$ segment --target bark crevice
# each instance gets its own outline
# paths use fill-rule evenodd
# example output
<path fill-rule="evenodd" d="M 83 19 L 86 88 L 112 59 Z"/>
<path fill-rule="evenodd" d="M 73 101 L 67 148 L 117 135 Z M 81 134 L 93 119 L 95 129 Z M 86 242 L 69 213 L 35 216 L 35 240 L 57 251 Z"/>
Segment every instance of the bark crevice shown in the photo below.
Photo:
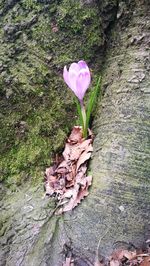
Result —
<path fill-rule="evenodd" d="M 98 104 L 96 117 L 93 123 L 93 129 L 95 134 L 94 151 L 90 167 L 93 177 L 93 183 L 88 197 L 74 210 L 62 216 L 51 215 L 56 207 L 56 203 L 53 199 L 43 198 L 43 189 L 42 184 L 35 186 L 26 185 L 19 190 L 12 193 L 2 187 L 4 196 L 1 205 L 1 249 L 0 253 L 1 265 L 13 266 L 39 266 L 61 266 L 66 256 L 73 256 L 76 265 L 93 265 L 98 251 L 99 256 L 108 258 L 113 249 L 122 245 L 129 246 L 133 245 L 137 246 L 142 245 L 145 240 L 149 238 L 150 229 L 149 218 L 150 195 L 149 176 L 149 109 L 149 74 L 148 45 L 149 41 L 148 30 L 149 12 L 146 5 L 137 1 L 121 1 L 116 5 L 117 1 L 110 1 L 110 8 L 108 12 L 114 12 L 110 20 L 114 19 L 111 29 L 107 23 L 106 29 L 107 39 L 105 49 L 103 69 L 103 99 Z M 101 51 L 99 53 L 102 59 Z"/>

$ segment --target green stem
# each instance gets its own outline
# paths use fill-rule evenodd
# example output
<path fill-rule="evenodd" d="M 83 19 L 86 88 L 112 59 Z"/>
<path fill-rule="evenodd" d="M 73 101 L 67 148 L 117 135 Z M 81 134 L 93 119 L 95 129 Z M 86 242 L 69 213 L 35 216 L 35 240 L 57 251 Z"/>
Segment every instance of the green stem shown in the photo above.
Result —
<path fill-rule="evenodd" d="M 82 100 L 81 102 L 80 100 L 81 110 L 83 121 L 83 137 L 86 138 L 87 137 L 87 133 L 86 120 L 86 113 L 84 105 Z"/>

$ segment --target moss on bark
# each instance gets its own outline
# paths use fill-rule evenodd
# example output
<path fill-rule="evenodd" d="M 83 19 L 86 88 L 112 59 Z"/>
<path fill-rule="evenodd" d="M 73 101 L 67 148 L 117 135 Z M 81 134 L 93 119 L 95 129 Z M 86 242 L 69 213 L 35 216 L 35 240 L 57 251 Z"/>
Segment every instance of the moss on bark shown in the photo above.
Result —
<path fill-rule="evenodd" d="M 38 265 L 61 266 L 66 256 L 72 255 L 75 261 L 75 265 L 93 265 L 98 249 L 99 255 L 108 257 L 115 247 L 121 245 L 128 247 L 132 244 L 141 244 L 147 237 L 149 221 L 149 182 L 148 178 L 149 168 L 148 162 L 149 154 L 148 143 L 149 107 L 148 94 L 149 90 L 148 83 L 148 23 L 149 19 L 147 6 L 142 1 L 119 1 L 117 17 L 116 22 L 108 43 L 105 63 L 103 69 L 103 99 L 97 109 L 97 116 L 93 127 L 96 137 L 95 137 L 93 158 L 90 166 L 93 177 L 93 183 L 88 197 L 74 210 L 61 217 L 51 215 L 56 206 L 53 199 L 43 199 L 43 189 L 41 185 L 35 187 L 28 185 L 13 193 L 7 190 L 2 202 L 1 225 L 2 246 L 0 255 L 2 265 L 16 265 L 27 266 Z M 56 133 L 56 146 L 58 137 L 57 130 L 62 126 L 62 137 L 65 133 L 64 122 L 69 110 L 59 116 L 62 106 L 68 108 L 69 92 L 60 89 L 61 81 L 55 79 L 60 74 L 64 63 L 70 62 L 70 48 L 73 43 L 72 52 L 83 55 L 79 48 L 84 40 L 78 39 L 76 47 L 73 32 L 80 29 L 77 21 L 73 30 L 71 23 L 74 19 L 74 15 L 79 15 L 76 10 L 69 20 L 70 24 L 64 25 L 63 15 L 68 22 L 68 12 L 72 12 L 71 5 L 80 9 L 80 5 L 70 1 L 58 1 L 56 6 L 54 1 L 49 1 L 52 3 L 44 5 L 44 10 L 38 11 L 39 17 L 37 21 L 29 32 L 25 30 L 24 37 L 31 50 L 27 50 L 32 59 L 25 69 L 25 73 L 28 73 L 28 68 L 33 63 L 39 66 L 31 73 L 38 73 L 37 78 L 39 84 L 43 84 L 43 73 L 41 79 L 40 72 L 45 73 L 45 64 L 43 69 L 39 61 L 48 54 L 48 81 L 51 85 L 52 91 L 46 83 L 37 89 L 36 84 L 32 83 L 32 78 L 27 78 L 22 69 L 26 89 L 11 86 L 12 96 L 8 93 L 6 101 L 5 82 L 2 101 L 8 123 L 3 125 L 8 128 L 7 132 L 11 147 L 3 147 L 5 152 L 13 151 L 16 136 L 21 137 L 21 142 L 18 138 L 17 159 L 24 158 L 28 148 L 31 152 L 35 147 L 39 147 L 38 140 L 42 148 L 45 138 L 49 133 L 48 140 L 52 143 L 52 134 Z M 112 18 L 110 14 L 113 9 L 112 1 L 96 1 L 101 11 L 101 18 L 106 14 L 107 19 L 102 20 L 102 28 L 104 33 Z M 97 61 L 102 50 L 95 45 L 83 54 L 87 60 L 91 50 L 91 59 L 98 69 Z M 47 155 L 41 158 L 41 154 L 33 167 L 34 171 L 40 161 L 39 169 L 43 167 L 43 159 L 46 160 Z M 49 43 L 46 39 L 49 22 L 51 23 L 50 48 L 48 48 Z M 8 124 L 16 119 L 16 113 L 18 121 L 15 128 Z M 63 60 L 60 52 L 61 44 L 65 51 Z M 56 125 L 55 120 L 60 121 L 54 132 L 51 126 Z M 39 45 L 32 40 L 32 33 L 37 40 Z M 13 129 L 18 134 L 11 139 Z M 62 41 L 57 47 L 59 33 Z M 39 128 L 44 131 L 45 135 L 41 137 Z M 22 105 L 17 104 L 18 94 Z M 8 15 L 6 6 L 3 14 Z M 36 10 L 41 8 L 40 0 Z M 70 119 L 74 117 L 70 109 Z M 20 42 L 21 35 L 15 40 Z M 65 98 L 61 106 L 59 101 Z M 25 174 L 29 167 L 25 165 Z M 24 2 L 32 5 L 33 1 Z M 95 7 L 92 3 L 87 8 Z M 22 109 L 26 115 L 22 117 Z M 28 10 L 25 4 L 23 10 Z M 34 8 L 30 6 L 30 13 Z M 37 156 L 39 150 L 35 149 Z M 89 20 L 86 27 L 90 26 Z M 56 96 L 60 98 L 56 102 Z M 69 121 L 66 132 L 70 125 Z M 12 43 L 10 38 L 8 44 Z M 15 62 L 13 57 L 11 62 Z"/>
<path fill-rule="evenodd" d="M 11 1 L 1 2 L 1 17 L 0 21 L 1 25 L 0 36 L 1 42 L 0 61 L 0 97 L 1 111 L 0 116 L 1 130 L 0 134 L 1 148 L 1 158 L 0 162 L 1 176 L 1 180 L 6 180 L 10 184 L 15 183 L 19 184 L 29 178 L 43 178 L 43 169 L 51 163 L 52 154 L 58 152 L 63 146 L 64 141 L 70 129 L 76 120 L 76 114 L 72 95 L 63 83 L 62 76 L 63 66 L 72 62 L 83 58 L 89 62 L 97 64 L 97 58 L 96 54 L 99 48 L 104 42 L 104 37 L 101 19 L 99 15 L 99 11 L 95 3 L 88 4 L 77 1 L 33 1 L 26 0 L 18 1 L 13 0 Z"/>

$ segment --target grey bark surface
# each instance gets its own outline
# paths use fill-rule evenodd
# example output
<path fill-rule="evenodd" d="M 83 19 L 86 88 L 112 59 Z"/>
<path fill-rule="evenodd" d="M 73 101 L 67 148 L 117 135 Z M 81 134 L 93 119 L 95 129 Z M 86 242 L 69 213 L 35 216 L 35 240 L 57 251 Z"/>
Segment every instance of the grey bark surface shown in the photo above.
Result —
<path fill-rule="evenodd" d="M 150 231 L 149 217 L 150 213 L 150 183 L 149 179 L 150 167 L 149 163 L 150 155 L 149 128 L 150 101 L 149 96 L 150 91 L 149 80 L 149 52 L 148 48 L 150 40 L 148 35 L 149 23 L 148 7 L 146 3 L 141 4 L 137 0 L 135 8 L 122 1 L 119 7 L 117 19 L 108 42 L 105 62 L 103 70 L 103 96 L 102 101 L 98 103 L 96 119 L 94 121 L 93 128 L 95 135 L 93 155 L 89 170 L 93 176 L 93 183 L 88 197 L 73 211 L 60 216 L 55 216 L 53 212 L 56 206 L 53 199 L 45 199 L 42 185 L 32 188 L 28 185 L 17 192 L 11 193 L 7 191 L 1 191 L 4 195 L 2 202 L 2 218 L 0 265 L 15 266 L 61 266 L 66 256 L 72 255 L 75 261 L 75 265 L 80 266 L 94 265 L 97 249 L 100 257 L 108 257 L 114 248 L 124 245 L 140 245 L 149 237 Z"/>

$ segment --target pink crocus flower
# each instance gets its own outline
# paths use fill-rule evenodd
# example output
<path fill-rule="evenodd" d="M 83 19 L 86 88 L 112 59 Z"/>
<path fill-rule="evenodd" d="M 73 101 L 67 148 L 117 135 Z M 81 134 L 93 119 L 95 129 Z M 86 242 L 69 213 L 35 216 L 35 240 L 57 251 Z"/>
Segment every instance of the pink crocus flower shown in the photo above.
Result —
<path fill-rule="evenodd" d="M 77 63 L 72 63 L 69 68 L 69 70 L 68 72 L 66 65 L 64 68 L 63 72 L 63 76 L 64 80 L 68 86 L 74 93 L 82 104 L 83 100 L 83 98 L 87 89 L 88 89 L 89 85 L 90 85 L 91 77 L 90 71 L 85 61 L 82 60 Z"/>

